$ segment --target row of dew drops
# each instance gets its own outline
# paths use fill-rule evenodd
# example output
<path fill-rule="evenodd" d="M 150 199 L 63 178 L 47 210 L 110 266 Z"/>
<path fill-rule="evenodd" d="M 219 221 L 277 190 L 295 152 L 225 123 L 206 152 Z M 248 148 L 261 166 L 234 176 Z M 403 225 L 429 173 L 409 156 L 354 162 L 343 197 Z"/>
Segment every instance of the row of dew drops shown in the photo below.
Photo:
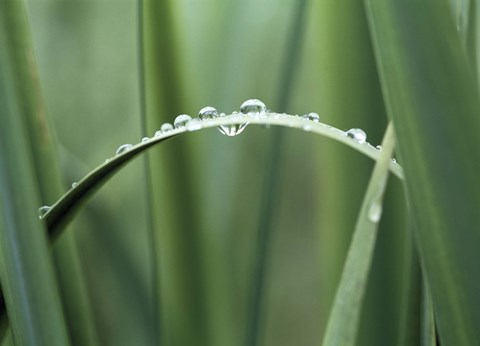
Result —
<path fill-rule="evenodd" d="M 159 130 L 154 133 L 156 138 L 167 132 L 185 127 L 188 131 L 194 131 L 202 128 L 202 121 L 227 116 L 225 113 L 219 113 L 214 107 L 208 106 L 203 108 L 199 111 L 198 118 L 193 118 L 186 114 L 182 114 L 176 117 L 173 124 L 169 123 L 162 124 Z M 267 118 L 270 116 L 271 112 L 268 110 L 263 102 L 257 99 L 249 99 L 240 106 L 240 112 L 233 112 L 232 115 L 239 118 L 243 116 Z M 231 137 L 238 135 L 244 131 L 248 124 L 248 123 L 233 125 L 222 125 L 217 128 L 221 134 Z M 353 128 L 343 133 L 347 136 L 360 144 L 369 144 L 366 141 L 367 137 L 366 133 L 361 129 L 357 128 Z M 303 119 L 317 123 L 321 120 L 318 114 L 311 112 L 302 116 Z M 128 151 L 135 146 L 131 144 L 122 144 L 116 151 L 115 155 L 118 156 Z M 43 206 L 38 209 L 38 213 L 40 220 L 52 208 L 49 206 Z M 307 131 L 311 130 L 311 125 L 307 123 L 302 128 Z M 150 137 L 143 137 L 141 141 L 142 143 L 150 140 Z M 383 148 L 379 145 L 375 147 L 379 152 Z M 72 185 L 72 189 L 79 185 L 75 181 Z M 104 162 L 108 163 L 112 159 L 108 159 Z M 273 113 L 278 117 L 278 114 Z M 397 160 L 393 159 L 394 163 Z"/>

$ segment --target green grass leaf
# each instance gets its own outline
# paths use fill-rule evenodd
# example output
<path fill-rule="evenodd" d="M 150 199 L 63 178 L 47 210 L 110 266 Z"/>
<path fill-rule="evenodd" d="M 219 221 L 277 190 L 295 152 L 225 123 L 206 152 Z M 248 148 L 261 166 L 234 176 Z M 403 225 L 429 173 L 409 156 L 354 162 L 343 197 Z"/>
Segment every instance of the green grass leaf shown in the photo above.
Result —
<path fill-rule="evenodd" d="M 36 212 L 39 201 L 39 193 L 30 153 L 27 134 L 20 111 L 22 104 L 19 96 L 14 74 L 16 70 L 12 66 L 14 62 L 8 35 L 12 29 L 8 24 L 10 19 L 25 20 L 17 14 L 19 3 L 15 1 L 2 1 L 0 5 L 0 44 L 3 48 L 0 52 L 0 132 L 0 270 L 1 280 L 14 339 L 16 344 L 29 345 L 39 344 L 48 345 L 68 345 L 69 341 L 58 290 L 55 280 L 52 260 L 45 229 L 39 221 Z"/>
<path fill-rule="evenodd" d="M 480 175 L 480 148 L 478 144 L 480 125 L 478 91 L 472 69 L 446 3 L 431 0 L 425 1 L 371 0 L 367 2 L 382 86 L 389 114 L 394 123 L 397 137 L 399 156 L 405 168 L 406 191 L 415 226 L 415 236 L 425 278 L 430 289 L 441 345 L 474 345 L 480 343 L 480 268 L 477 257 L 480 240 L 480 215 L 477 210 L 480 203 L 480 187 L 477 180 Z"/>
<path fill-rule="evenodd" d="M 361 310 L 375 245 L 377 234 L 378 225 L 381 217 L 383 205 L 383 197 L 386 187 L 391 159 L 395 143 L 395 139 L 392 125 L 388 125 L 382 144 L 382 150 L 372 173 L 357 221 L 353 236 L 344 266 L 341 279 L 327 325 L 323 341 L 323 346 L 343 345 L 341 346 L 355 345 L 358 331 Z"/>

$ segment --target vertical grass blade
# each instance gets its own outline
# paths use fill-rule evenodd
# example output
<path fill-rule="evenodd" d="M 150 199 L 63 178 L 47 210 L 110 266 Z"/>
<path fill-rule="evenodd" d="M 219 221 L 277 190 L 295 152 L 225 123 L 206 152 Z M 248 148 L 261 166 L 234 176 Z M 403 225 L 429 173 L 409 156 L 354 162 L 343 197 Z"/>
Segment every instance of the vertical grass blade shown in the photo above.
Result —
<path fill-rule="evenodd" d="M 341 346 L 355 345 L 358 332 L 359 320 L 369 272 L 377 234 L 377 230 L 383 207 L 383 198 L 389 173 L 388 169 L 395 144 L 395 139 L 392 125 L 388 125 L 382 144 L 382 152 L 373 170 L 364 198 L 345 263 L 341 279 L 327 326 L 323 341 L 323 346 L 343 345 Z"/>
<path fill-rule="evenodd" d="M 211 345 L 208 310 L 205 298 L 204 271 L 201 253 L 202 244 L 197 209 L 194 205 L 195 201 L 188 148 L 185 144 L 176 142 L 175 150 L 167 150 L 165 160 L 162 164 L 154 151 L 149 158 L 151 182 L 150 187 L 152 192 L 151 201 L 154 212 L 153 226 L 155 230 L 155 246 L 160 255 L 158 261 L 160 280 L 159 291 L 154 293 L 160 296 L 160 337 L 162 345 Z M 146 118 L 146 130 L 153 134 L 163 122 L 170 122 L 186 108 L 181 72 L 181 64 L 182 58 L 179 53 L 179 44 L 174 16 L 175 1 L 143 0 L 143 47 Z M 162 187 L 166 185 L 170 187 L 167 191 Z M 169 210 L 165 213 L 161 213 L 157 210 Z"/>
<path fill-rule="evenodd" d="M 20 1 L 9 1 L 1 4 L 8 15 L 4 17 L 8 30 L 7 43 L 4 47 L 11 56 L 12 62 L 9 67 L 13 76 L 19 102 L 19 114 L 28 133 L 28 142 L 40 195 L 40 205 L 47 205 L 53 203 L 64 191 L 62 175 L 60 170 L 54 145 L 54 141 L 42 93 L 25 11 Z M 61 292 L 66 316 L 68 321 L 72 341 L 79 345 L 95 345 L 94 321 L 87 295 L 78 257 L 78 253 L 73 232 L 67 232 L 55 246 L 53 250 Z"/>
<path fill-rule="evenodd" d="M 14 1 L 1 1 L 0 6 L 0 88 L 0 169 L 0 245 L 1 279 L 15 343 L 21 345 L 69 345 L 67 330 L 63 314 L 58 289 L 56 285 L 51 257 L 45 230 L 38 219 L 36 212 L 39 203 L 38 188 L 35 183 L 35 176 L 28 148 L 27 134 L 21 120 L 20 107 L 12 66 L 12 56 L 8 54 L 8 36 L 11 32 L 7 24 L 18 4 Z"/>
<path fill-rule="evenodd" d="M 267 286 L 269 268 L 268 267 L 274 222 L 275 209 L 278 198 L 279 184 L 281 177 L 282 150 L 285 139 L 283 129 L 274 128 L 269 145 L 263 185 L 261 209 L 257 233 L 256 256 L 253 271 L 252 289 L 250 295 L 250 314 L 247 321 L 246 344 L 252 346 L 262 344 L 260 339 L 262 329 L 265 304 L 264 299 Z M 297 0 L 292 18 L 292 28 L 285 46 L 285 59 L 281 67 L 279 88 L 275 108 L 283 111 L 287 111 L 290 102 L 295 75 L 298 68 L 304 37 L 304 32 L 306 24 L 305 17 L 308 0 Z"/>
<path fill-rule="evenodd" d="M 410 203 L 415 227 L 415 236 L 426 281 L 431 293 L 441 345 L 474 345 L 480 343 L 480 268 L 477 257 L 480 240 L 480 215 L 477 210 L 480 203 L 480 186 L 477 181 L 480 174 L 480 148 L 478 144 L 480 124 L 478 92 L 472 69 L 452 21 L 447 3 L 429 0 L 420 2 L 411 0 L 371 0 L 367 2 L 370 16 L 371 31 L 374 38 L 377 61 L 380 70 L 383 92 L 387 103 L 388 113 L 394 123 L 397 137 L 399 156 L 405 170 L 407 197 Z"/>

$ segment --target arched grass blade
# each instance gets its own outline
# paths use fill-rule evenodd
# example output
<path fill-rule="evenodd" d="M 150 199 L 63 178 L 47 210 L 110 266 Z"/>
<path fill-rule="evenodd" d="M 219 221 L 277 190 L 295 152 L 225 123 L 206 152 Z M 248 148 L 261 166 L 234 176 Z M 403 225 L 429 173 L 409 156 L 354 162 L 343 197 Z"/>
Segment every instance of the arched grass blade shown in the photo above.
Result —
<path fill-rule="evenodd" d="M 239 117 L 233 114 L 228 116 L 201 122 L 201 127 L 190 128 L 186 127 L 172 130 L 153 137 L 147 141 L 137 144 L 121 154 L 109 159 L 78 182 L 76 186 L 63 195 L 49 210 L 43 217 L 45 223 L 51 239 L 55 240 L 68 222 L 83 203 L 116 173 L 130 161 L 158 143 L 186 132 L 196 131 L 213 127 L 241 124 L 277 125 L 312 132 L 330 138 L 347 145 L 373 159 L 377 160 L 381 152 L 367 143 L 359 143 L 346 136 L 345 132 L 328 125 L 311 121 L 295 116 L 284 114 L 269 113 L 269 117 Z M 389 168 L 399 179 L 403 179 L 403 169 L 396 163 L 390 161 Z"/>
<path fill-rule="evenodd" d="M 478 245 L 480 241 L 480 186 L 477 181 L 480 174 L 480 147 L 477 142 L 480 131 L 480 105 L 475 77 L 446 2 L 403 0 L 369 0 L 368 5 L 369 19 L 388 113 L 394 124 L 397 137 L 398 153 L 405 170 L 405 186 L 415 226 L 415 236 L 425 277 L 431 294 L 441 345 L 475 345 L 480 343 L 480 267 L 478 263 Z"/>
<path fill-rule="evenodd" d="M 360 315 L 367 282 L 376 239 L 378 225 L 381 217 L 383 205 L 383 197 L 386 187 L 391 159 L 395 143 L 393 128 L 391 122 L 387 128 L 382 144 L 382 150 L 371 176 L 358 218 L 345 263 L 341 278 L 327 326 L 323 341 L 323 346 L 333 346 L 338 345 L 347 346 L 356 344 Z"/>

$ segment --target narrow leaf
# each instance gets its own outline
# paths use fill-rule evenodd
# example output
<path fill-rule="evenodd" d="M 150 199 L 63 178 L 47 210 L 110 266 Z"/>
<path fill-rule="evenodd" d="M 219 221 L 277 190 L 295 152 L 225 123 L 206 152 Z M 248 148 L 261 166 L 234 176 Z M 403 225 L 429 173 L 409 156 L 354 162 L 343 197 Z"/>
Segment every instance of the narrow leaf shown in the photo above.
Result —
<path fill-rule="evenodd" d="M 358 330 L 359 320 L 361 310 L 376 239 L 378 226 L 381 217 L 383 205 L 383 198 L 389 173 L 389 166 L 395 143 L 395 139 L 392 125 L 389 123 L 382 144 L 382 150 L 372 173 L 362 205 L 345 263 L 341 279 L 327 326 L 323 341 L 323 346 L 343 345 L 341 346 L 355 345 Z"/>

